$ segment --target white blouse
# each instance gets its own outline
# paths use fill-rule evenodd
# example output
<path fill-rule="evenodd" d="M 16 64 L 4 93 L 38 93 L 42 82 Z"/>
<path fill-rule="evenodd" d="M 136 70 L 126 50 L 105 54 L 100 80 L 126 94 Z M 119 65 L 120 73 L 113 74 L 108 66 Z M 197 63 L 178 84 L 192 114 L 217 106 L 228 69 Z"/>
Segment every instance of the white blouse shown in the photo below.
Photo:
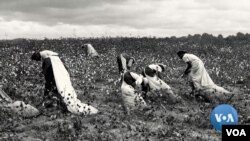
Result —
<path fill-rule="evenodd" d="M 187 54 L 184 54 L 183 58 L 182 58 L 184 62 L 187 62 L 185 63 L 190 62 L 191 62 L 191 63 L 195 61 L 201 61 L 198 57 L 192 54 L 185 53 Z"/>
<path fill-rule="evenodd" d="M 152 68 L 150 69 L 155 70 L 159 72 L 162 72 L 162 68 L 158 65 L 156 64 L 152 64 L 148 66 L 150 67 L 148 68 Z"/>
<path fill-rule="evenodd" d="M 47 58 L 51 56 L 58 56 L 58 53 L 48 50 L 44 50 L 40 52 L 40 54 L 43 59 Z"/>

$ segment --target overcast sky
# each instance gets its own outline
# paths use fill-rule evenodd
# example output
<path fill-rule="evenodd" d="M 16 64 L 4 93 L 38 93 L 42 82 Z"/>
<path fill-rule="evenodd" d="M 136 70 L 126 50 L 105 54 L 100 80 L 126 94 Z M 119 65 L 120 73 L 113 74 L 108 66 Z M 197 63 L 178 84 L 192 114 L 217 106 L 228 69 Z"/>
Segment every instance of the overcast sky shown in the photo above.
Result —
<path fill-rule="evenodd" d="M 0 0 L 0 39 L 25 38 L 42 38 L 46 37 L 50 38 L 71 37 L 90 37 L 113 36 L 155 36 L 159 37 L 180 36 L 184 36 L 196 34 L 209 33 L 216 35 L 221 34 L 225 36 L 234 35 L 238 32 L 249 33 L 250 29 L 250 0 Z"/>

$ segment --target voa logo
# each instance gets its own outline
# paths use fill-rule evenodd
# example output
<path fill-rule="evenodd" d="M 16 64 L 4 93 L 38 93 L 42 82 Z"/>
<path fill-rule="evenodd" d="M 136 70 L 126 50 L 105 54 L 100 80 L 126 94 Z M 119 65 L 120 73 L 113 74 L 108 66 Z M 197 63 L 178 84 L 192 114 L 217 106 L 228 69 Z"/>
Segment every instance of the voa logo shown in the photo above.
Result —
<path fill-rule="evenodd" d="M 230 135 L 237 136 L 246 136 L 246 133 L 244 129 L 238 130 L 240 129 L 226 129 L 227 136 L 232 136 Z"/>
<path fill-rule="evenodd" d="M 215 114 L 216 121 L 219 122 L 225 121 L 226 122 L 234 122 L 234 119 L 232 114 L 222 115 L 224 114 Z"/>
<path fill-rule="evenodd" d="M 226 104 L 221 104 L 214 108 L 210 116 L 210 119 L 211 123 L 216 130 L 220 132 L 221 132 L 222 128 L 222 125 L 234 125 L 238 124 L 238 116 L 237 112 L 233 106 Z"/>

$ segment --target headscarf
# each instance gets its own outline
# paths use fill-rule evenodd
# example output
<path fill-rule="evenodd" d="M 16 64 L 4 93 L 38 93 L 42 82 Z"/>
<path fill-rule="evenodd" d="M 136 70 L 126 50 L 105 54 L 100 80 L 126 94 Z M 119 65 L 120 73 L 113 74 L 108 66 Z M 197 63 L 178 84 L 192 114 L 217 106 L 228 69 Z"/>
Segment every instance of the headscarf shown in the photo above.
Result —
<path fill-rule="evenodd" d="M 163 73 L 165 70 L 165 65 L 161 64 L 157 64 L 161 67 L 162 71 Z"/>
<path fill-rule="evenodd" d="M 43 58 L 44 59 L 49 57 L 52 56 L 58 56 L 58 53 L 48 50 L 44 50 L 40 52 L 39 51 L 41 58 Z"/>
<path fill-rule="evenodd" d="M 40 61 L 41 59 L 41 57 L 40 52 L 36 52 L 32 54 L 34 55 L 31 56 L 31 60 L 33 60 Z"/>
<path fill-rule="evenodd" d="M 183 57 L 185 53 L 188 53 L 185 51 L 178 51 L 177 54 L 182 60 L 182 56 Z"/>

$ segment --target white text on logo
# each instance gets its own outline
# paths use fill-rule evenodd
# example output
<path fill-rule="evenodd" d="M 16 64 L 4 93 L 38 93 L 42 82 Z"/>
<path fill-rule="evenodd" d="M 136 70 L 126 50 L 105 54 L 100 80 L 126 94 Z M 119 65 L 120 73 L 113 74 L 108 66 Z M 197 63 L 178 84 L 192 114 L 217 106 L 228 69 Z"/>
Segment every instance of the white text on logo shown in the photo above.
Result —
<path fill-rule="evenodd" d="M 228 122 L 234 122 L 233 115 L 231 114 L 226 115 L 220 114 L 215 114 L 215 117 L 217 122 L 221 122 L 222 120 Z"/>

